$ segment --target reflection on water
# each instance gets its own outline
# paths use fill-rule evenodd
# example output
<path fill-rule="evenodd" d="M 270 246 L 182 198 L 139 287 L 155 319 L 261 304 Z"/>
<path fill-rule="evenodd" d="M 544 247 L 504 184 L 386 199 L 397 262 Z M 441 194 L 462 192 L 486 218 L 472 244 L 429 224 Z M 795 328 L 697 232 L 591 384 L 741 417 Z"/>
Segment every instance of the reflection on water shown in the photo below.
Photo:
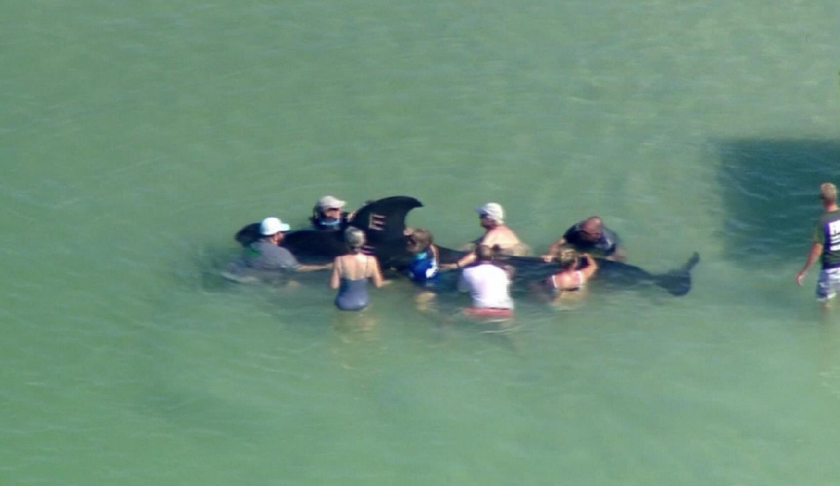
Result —
<path fill-rule="evenodd" d="M 750 267 L 787 262 L 791 259 L 804 261 L 812 227 L 822 210 L 818 198 L 819 184 L 826 181 L 840 181 L 840 142 L 832 140 L 786 140 L 753 138 L 755 139 L 730 139 L 717 142 L 721 162 L 719 178 L 726 214 L 724 229 L 725 256 L 736 264 Z"/>

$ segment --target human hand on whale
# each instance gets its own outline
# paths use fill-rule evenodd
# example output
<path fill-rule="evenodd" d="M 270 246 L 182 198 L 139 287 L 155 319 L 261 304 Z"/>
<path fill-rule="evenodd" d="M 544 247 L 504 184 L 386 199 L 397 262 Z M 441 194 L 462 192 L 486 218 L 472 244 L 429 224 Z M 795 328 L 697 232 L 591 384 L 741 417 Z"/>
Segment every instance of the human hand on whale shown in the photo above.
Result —
<path fill-rule="evenodd" d="M 405 224 L 408 213 L 412 210 L 424 206 L 419 200 L 409 196 L 393 196 L 369 202 L 349 216 L 344 224 L 332 229 L 307 229 L 288 231 L 284 236 L 280 245 L 288 250 L 303 264 L 322 264 L 348 252 L 343 237 L 343 229 L 351 225 L 364 231 L 367 243 L 365 253 L 376 256 L 383 269 L 391 268 L 400 271 L 406 269 L 415 255 L 407 249 L 406 240 L 411 231 Z M 691 287 L 691 270 L 699 260 L 699 255 L 695 253 L 683 267 L 660 275 L 650 273 L 638 267 L 618 261 L 596 258 L 599 268 L 596 280 L 609 286 L 621 288 L 645 286 L 658 286 L 672 294 L 679 296 L 687 294 Z M 544 261 L 543 257 L 500 255 L 498 260 L 516 269 L 516 278 L 514 282 L 542 280 L 554 273 L 557 268 L 555 264 Z M 455 265 L 468 259 L 471 253 L 435 245 L 438 251 L 438 259 L 441 267 Z M 260 222 L 244 226 L 234 237 L 242 246 L 248 248 L 262 237 L 259 231 Z"/>

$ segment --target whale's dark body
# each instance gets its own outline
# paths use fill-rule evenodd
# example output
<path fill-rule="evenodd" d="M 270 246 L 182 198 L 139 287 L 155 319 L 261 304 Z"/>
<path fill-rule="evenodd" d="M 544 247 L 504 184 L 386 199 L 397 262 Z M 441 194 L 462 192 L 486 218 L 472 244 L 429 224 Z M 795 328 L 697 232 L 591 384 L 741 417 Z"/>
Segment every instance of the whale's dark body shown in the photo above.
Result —
<path fill-rule="evenodd" d="M 366 251 L 376 256 L 383 268 L 404 269 L 414 256 L 406 250 L 405 221 L 409 211 L 424 205 L 418 200 L 407 196 L 394 196 L 372 202 L 360 209 L 349 224 L 365 231 L 367 244 Z M 657 286 L 676 296 L 686 295 L 691 290 L 691 270 L 699 261 L 699 256 L 696 252 L 683 267 L 664 274 L 653 274 L 635 266 L 620 262 L 597 258 L 599 269 L 593 279 L 598 282 L 598 286 L 623 289 Z M 343 232 L 339 230 L 300 230 L 287 233 L 282 243 L 303 263 L 323 263 L 347 252 L 343 239 Z M 556 264 L 543 262 L 540 257 L 524 257 L 502 256 L 498 260 L 515 268 L 514 283 L 539 281 L 557 272 Z M 259 223 L 254 223 L 242 228 L 234 238 L 243 246 L 249 244 L 259 237 Z M 453 263 L 466 253 L 438 246 L 440 263 Z"/>

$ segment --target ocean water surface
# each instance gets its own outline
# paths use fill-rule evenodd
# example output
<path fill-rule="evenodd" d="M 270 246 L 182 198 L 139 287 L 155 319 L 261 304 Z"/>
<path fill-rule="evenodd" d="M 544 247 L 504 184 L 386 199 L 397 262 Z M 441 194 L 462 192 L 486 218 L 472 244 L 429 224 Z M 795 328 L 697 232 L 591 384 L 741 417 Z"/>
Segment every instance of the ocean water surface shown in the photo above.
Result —
<path fill-rule="evenodd" d="M 792 280 L 805 258 L 811 224 L 818 215 L 817 184 L 840 181 L 837 2 L 742 1 L 427 1 L 271 2 L 10 0 L 0 4 L 0 269 L 0 323 L 0 485 L 394 485 L 834 485 L 840 469 L 833 453 L 840 447 L 840 313 L 823 317 L 813 301 L 814 269 L 801 289 Z M 294 289 L 225 284 L 217 270 L 239 252 L 231 236 L 242 225 L 273 214 L 302 228 L 317 198 L 332 193 L 357 206 L 367 199 L 406 193 L 424 202 L 408 223 L 429 228 L 443 246 L 456 247 L 480 234 L 473 207 L 491 200 L 505 205 L 510 226 L 539 253 L 578 219 L 597 213 L 623 237 L 631 263 L 659 273 L 681 266 L 695 250 L 701 254 L 691 294 L 678 299 L 654 290 L 594 294 L 579 308 L 559 311 L 519 294 L 516 321 L 505 327 L 463 323 L 446 304 L 436 314 L 415 311 L 411 286 L 401 281 L 373 293 L 374 306 L 359 316 L 335 312 L 325 275 L 309 275 Z"/>

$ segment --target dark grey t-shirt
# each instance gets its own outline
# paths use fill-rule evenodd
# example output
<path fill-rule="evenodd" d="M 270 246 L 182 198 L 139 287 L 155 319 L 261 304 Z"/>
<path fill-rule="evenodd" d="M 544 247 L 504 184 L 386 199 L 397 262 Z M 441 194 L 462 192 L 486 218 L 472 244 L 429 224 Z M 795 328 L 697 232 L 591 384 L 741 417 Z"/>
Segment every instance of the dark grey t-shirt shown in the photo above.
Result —
<path fill-rule="evenodd" d="M 593 256 L 609 256 L 615 253 L 620 244 L 620 240 L 617 234 L 605 226 L 602 226 L 601 237 L 595 242 L 587 241 L 581 234 L 583 225 L 586 221 L 581 221 L 568 229 L 563 236 L 567 243 L 573 246 L 579 251 L 593 253 Z"/>
<path fill-rule="evenodd" d="M 280 247 L 265 239 L 261 239 L 246 247 L 245 252 L 245 260 L 248 267 L 261 270 L 293 270 L 300 266 L 299 262 L 286 248 Z"/>

